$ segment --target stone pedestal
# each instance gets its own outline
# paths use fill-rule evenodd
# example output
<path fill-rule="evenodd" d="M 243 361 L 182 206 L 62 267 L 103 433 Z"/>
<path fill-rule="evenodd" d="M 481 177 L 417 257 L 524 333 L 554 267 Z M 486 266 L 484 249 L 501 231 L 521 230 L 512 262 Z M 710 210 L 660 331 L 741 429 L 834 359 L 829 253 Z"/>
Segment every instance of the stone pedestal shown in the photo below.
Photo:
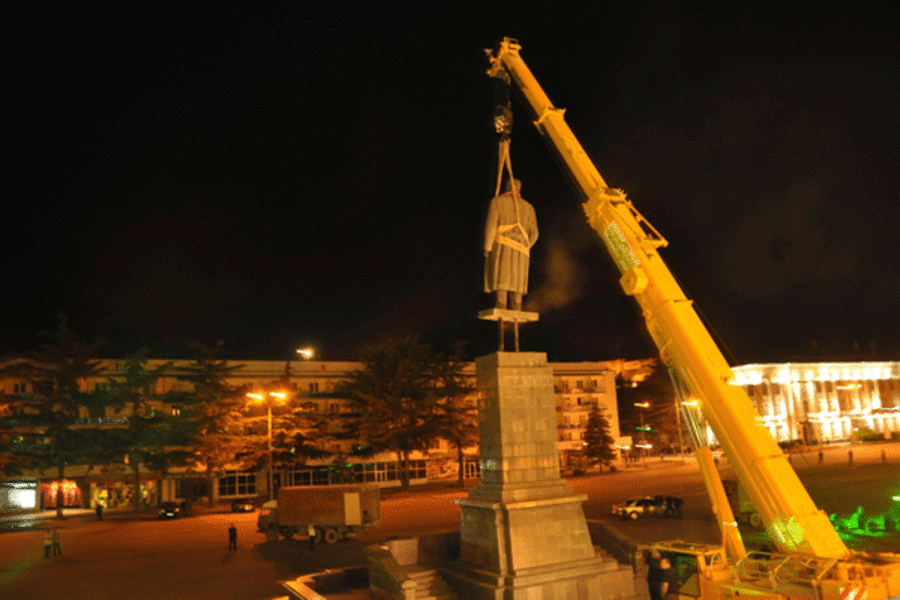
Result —
<path fill-rule="evenodd" d="M 552 373 L 544 353 L 498 353 L 476 359 L 476 374 L 479 403 L 479 424 L 481 483 L 469 493 L 469 499 L 458 501 L 461 507 L 460 560 L 444 571 L 445 578 L 462 598 L 500 600 L 603 599 L 602 585 L 603 573 L 616 565 L 608 565 L 595 555 L 581 504 L 587 496 L 574 494 L 568 484 L 560 477 L 555 394 Z"/>

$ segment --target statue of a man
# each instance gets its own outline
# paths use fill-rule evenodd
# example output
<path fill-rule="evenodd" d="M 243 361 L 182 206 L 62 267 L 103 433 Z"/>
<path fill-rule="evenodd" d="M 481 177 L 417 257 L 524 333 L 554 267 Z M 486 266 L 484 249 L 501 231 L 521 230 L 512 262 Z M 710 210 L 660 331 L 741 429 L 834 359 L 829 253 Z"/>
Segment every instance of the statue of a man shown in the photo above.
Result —
<path fill-rule="evenodd" d="M 521 310 L 523 295 L 527 293 L 528 283 L 530 249 L 538 238 L 537 220 L 533 206 L 518 195 L 522 183 L 516 179 L 507 183 L 506 192 L 495 197 L 491 201 L 485 227 L 484 244 L 485 260 L 484 287 L 485 293 L 496 293 L 496 308 L 516 310 Z"/>

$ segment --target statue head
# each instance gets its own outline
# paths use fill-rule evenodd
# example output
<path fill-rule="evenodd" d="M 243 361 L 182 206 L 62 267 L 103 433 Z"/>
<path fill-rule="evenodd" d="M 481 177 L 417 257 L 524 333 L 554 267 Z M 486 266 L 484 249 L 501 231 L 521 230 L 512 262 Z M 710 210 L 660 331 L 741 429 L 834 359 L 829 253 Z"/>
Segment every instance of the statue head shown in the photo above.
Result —
<path fill-rule="evenodd" d="M 518 193 L 521 189 L 521 181 L 516 178 L 511 180 L 507 180 L 505 190 L 507 192 L 511 192 L 513 188 L 513 185 L 515 185 L 515 191 Z"/>

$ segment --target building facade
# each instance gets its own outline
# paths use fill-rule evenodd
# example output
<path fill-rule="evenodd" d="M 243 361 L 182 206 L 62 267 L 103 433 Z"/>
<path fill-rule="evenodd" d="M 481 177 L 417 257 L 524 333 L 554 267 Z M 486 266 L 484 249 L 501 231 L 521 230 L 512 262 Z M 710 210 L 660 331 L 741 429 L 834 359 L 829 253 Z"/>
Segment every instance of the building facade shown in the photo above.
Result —
<path fill-rule="evenodd" d="M 322 425 L 322 448 L 328 456 L 290 469 L 276 469 L 272 474 L 275 489 L 284 485 L 327 485 L 352 480 L 390 486 L 400 485 L 398 456 L 388 451 L 363 458 L 358 455 L 359 441 L 352 433 L 352 425 L 358 414 L 343 386 L 351 372 L 362 367 L 361 362 L 313 361 L 290 362 L 288 372 L 283 361 L 229 361 L 229 367 L 235 367 L 227 383 L 250 391 L 279 389 L 290 397 L 302 401 Z M 56 481 L 52 473 L 29 472 L 16 479 L 7 479 L 0 487 L 0 512 L 14 506 L 29 508 L 54 506 L 58 486 L 63 486 L 66 506 L 118 506 L 131 504 L 138 493 L 141 502 L 151 506 L 159 501 L 210 498 L 222 500 L 269 495 L 267 469 L 245 471 L 237 462 L 211 485 L 201 468 L 171 467 L 165 474 L 143 469 L 140 489 L 135 489 L 131 467 L 127 463 L 97 466 L 67 465 L 64 481 Z M 619 435 L 615 377 L 635 364 L 622 361 L 601 362 L 551 363 L 556 394 L 561 465 L 565 468 L 580 465 L 584 431 L 591 406 L 596 404 L 606 416 L 613 439 Z M 444 439 L 435 439 L 427 450 L 411 454 L 411 484 L 432 480 L 458 478 L 457 450 Z M 191 384 L 172 375 L 158 379 L 146 407 L 147 413 L 179 417 L 182 407 L 172 401 L 173 393 L 190 391 Z M 82 407 L 79 424 L 88 427 L 123 427 L 127 422 L 127 408 L 104 407 L 102 411 Z M 102 374 L 82 383 L 84 391 L 101 390 L 124 371 L 125 361 L 102 360 Z M 0 413 L 0 446 L 15 448 L 17 415 Z M 26 382 L 9 379 L 1 381 L 3 394 L 21 398 L 34 397 Z M 464 448 L 465 478 L 479 475 L 478 447 Z M 163 365 L 166 361 L 150 359 L 145 366 L 150 370 Z M 469 362 L 464 372 L 474 383 L 475 365 Z M 190 361 L 175 361 L 173 368 L 189 366 Z"/>
<path fill-rule="evenodd" d="M 809 444 L 862 439 L 900 437 L 900 362 L 823 362 L 814 363 L 752 364 L 732 368 L 735 376 L 733 383 L 743 387 L 753 402 L 761 417 L 777 441 L 782 442 L 800 441 Z"/>

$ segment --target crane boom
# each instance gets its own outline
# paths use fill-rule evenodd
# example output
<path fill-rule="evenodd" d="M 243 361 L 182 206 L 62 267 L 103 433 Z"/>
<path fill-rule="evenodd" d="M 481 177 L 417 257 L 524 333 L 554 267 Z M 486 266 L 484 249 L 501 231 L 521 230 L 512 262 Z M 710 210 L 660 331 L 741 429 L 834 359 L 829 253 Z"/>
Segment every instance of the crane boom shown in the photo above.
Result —
<path fill-rule="evenodd" d="M 620 281 L 625 293 L 634 297 L 639 305 L 650 334 L 677 383 L 695 400 L 748 494 L 778 550 L 783 553 L 803 553 L 825 558 L 845 558 L 849 553 L 825 513 L 817 508 L 742 388 L 730 384 L 733 374 L 721 352 L 657 251 L 668 243 L 638 212 L 622 191 L 608 186 L 566 123 L 563 109 L 554 107 L 520 56 L 520 46 L 515 39 L 505 38 L 497 50 L 491 52 L 488 74 L 494 77 L 510 76 L 535 116 L 534 124 L 560 156 L 585 200 L 584 207 L 589 222 L 599 235 L 622 275 Z"/>

